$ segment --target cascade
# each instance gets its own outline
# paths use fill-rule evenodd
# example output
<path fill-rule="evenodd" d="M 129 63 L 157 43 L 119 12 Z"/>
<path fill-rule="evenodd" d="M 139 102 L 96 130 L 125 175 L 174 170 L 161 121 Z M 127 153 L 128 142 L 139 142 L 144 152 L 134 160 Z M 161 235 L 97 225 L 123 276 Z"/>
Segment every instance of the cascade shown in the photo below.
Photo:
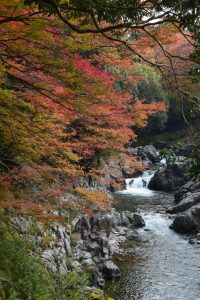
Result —
<path fill-rule="evenodd" d="M 151 170 L 147 170 L 140 176 L 136 178 L 132 178 L 126 179 L 126 190 L 123 192 L 128 193 L 130 193 L 135 195 L 150 196 L 151 196 L 155 193 L 147 188 L 150 180 L 154 174 L 155 172 Z"/>

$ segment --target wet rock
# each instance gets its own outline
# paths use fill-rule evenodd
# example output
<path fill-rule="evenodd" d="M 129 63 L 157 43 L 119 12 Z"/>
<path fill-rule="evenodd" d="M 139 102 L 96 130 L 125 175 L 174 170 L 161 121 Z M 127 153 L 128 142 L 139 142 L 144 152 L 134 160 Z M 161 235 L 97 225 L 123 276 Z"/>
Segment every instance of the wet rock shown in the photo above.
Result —
<path fill-rule="evenodd" d="M 191 214 L 184 214 L 176 216 L 172 224 L 171 226 L 170 224 L 170 228 L 179 233 L 188 233 L 192 232 L 196 228 L 195 224 L 190 215 Z"/>
<path fill-rule="evenodd" d="M 183 163 L 171 165 L 167 165 L 165 169 L 158 170 L 151 179 L 148 186 L 150 189 L 160 191 L 164 191 L 168 192 L 172 191 L 186 183 L 189 179 L 189 163 L 188 161 Z"/>
<path fill-rule="evenodd" d="M 172 207 L 167 210 L 168 213 L 174 214 L 185 211 L 193 206 L 194 206 L 199 203 L 200 203 L 200 190 L 199 192 L 193 193 L 187 193 L 185 198 L 178 204 L 176 206 Z"/>
<path fill-rule="evenodd" d="M 196 182 L 190 181 L 188 182 L 177 190 L 177 192 L 176 190 L 174 194 L 175 202 L 176 203 L 178 203 L 184 198 L 187 193 L 191 193 L 195 192 L 199 190 L 200 192 L 200 182 Z"/>
<path fill-rule="evenodd" d="M 135 214 L 135 213 L 131 216 L 133 217 L 131 222 L 131 219 L 130 222 L 131 223 L 133 227 L 137 228 L 144 227 L 145 225 L 145 223 L 141 216 L 139 214 Z"/>
<path fill-rule="evenodd" d="M 196 241 L 194 239 L 190 239 L 189 242 L 189 243 L 193 245 L 194 244 L 196 244 Z"/>
<path fill-rule="evenodd" d="M 195 231 L 200 223 L 200 204 L 197 205 L 189 209 L 183 213 L 178 213 L 180 214 L 176 215 L 173 222 L 170 226 L 170 228 L 180 233 L 190 233 Z"/>
<path fill-rule="evenodd" d="M 134 240 L 138 238 L 138 234 L 136 232 L 132 231 L 127 231 L 126 234 L 126 239 L 132 241 L 130 240 Z"/>
<path fill-rule="evenodd" d="M 105 262 L 103 267 L 102 272 L 106 279 L 108 279 L 119 278 L 121 275 L 119 268 L 111 261 L 106 261 L 108 262 Z"/>

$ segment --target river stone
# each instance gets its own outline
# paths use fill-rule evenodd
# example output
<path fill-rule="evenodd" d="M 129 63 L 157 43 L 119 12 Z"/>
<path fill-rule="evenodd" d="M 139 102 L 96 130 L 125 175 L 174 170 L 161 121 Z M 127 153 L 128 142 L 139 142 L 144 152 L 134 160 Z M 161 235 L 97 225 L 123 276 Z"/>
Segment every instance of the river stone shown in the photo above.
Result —
<path fill-rule="evenodd" d="M 200 222 L 200 204 L 197 205 L 189 209 L 185 212 L 179 214 L 175 216 L 175 218 L 173 222 L 170 226 L 170 228 L 180 233 L 191 233 L 196 230 L 197 230 L 197 226 L 199 226 Z"/>
<path fill-rule="evenodd" d="M 151 179 L 149 183 L 148 188 L 158 191 L 164 191 L 168 192 L 172 191 L 186 183 L 189 179 L 189 161 L 182 163 L 179 164 L 167 165 L 165 169 L 158 170 Z"/>
<path fill-rule="evenodd" d="M 177 192 L 176 190 L 174 194 L 175 202 L 175 203 L 179 203 L 182 199 L 186 197 L 186 194 L 190 193 L 194 193 L 195 192 L 200 191 L 200 182 L 196 182 L 190 181 L 188 182 L 177 190 Z"/>
<path fill-rule="evenodd" d="M 129 240 L 133 240 L 138 238 L 138 234 L 136 232 L 132 231 L 127 231 L 126 234 L 126 239 Z"/>
<path fill-rule="evenodd" d="M 170 213 L 174 214 L 185 211 L 193 206 L 194 206 L 199 203 L 200 203 L 200 190 L 199 192 L 193 193 L 188 193 L 187 195 L 180 203 L 173 207 L 168 209 L 167 212 Z"/>
<path fill-rule="evenodd" d="M 119 268 L 111 261 L 106 261 L 108 262 L 105 262 L 102 270 L 103 274 L 107 280 L 108 279 L 119 278 L 121 276 Z"/>

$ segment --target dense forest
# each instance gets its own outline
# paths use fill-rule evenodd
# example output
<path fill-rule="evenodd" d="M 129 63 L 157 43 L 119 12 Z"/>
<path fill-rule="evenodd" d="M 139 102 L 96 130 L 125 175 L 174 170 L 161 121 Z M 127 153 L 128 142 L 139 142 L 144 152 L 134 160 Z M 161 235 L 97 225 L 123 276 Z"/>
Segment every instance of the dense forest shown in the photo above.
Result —
<path fill-rule="evenodd" d="M 103 0 L 98 1 L 54 0 L 14 0 L 8 1 L 0 0 L 0 169 L 0 256 L 1 260 L 0 275 L 0 299 L 75 299 L 112 299 L 87 291 L 91 281 L 95 282 L 94 277 L 89 270 L 82 270 L 78 272 L 71 267 L 63 274 L 49 272 L 35 249 L 37 245 L 23 236 L 23 232 L 18 233 L 12 225 L 13 218 L 31 218 L 33 222 L 32 231 L 39 221 L 45 227 L 56 222 L 65 226 L 78 215 L 92 216 L 95 209 L 106 211 L 112 209 L 113 196 L 109 193 L 121 189 L 121 182 L 112 175 L 108 180 L 106 175 L 110 166 L 107 161 L 120 159 L 120 166 L 128 163 L 132 173 L 140 172 L 146 168 L 135 155 L 130 156 L 130 151 L 139 137 L 146 137 L 188 127 L 194 138 L 198 137 L 200 105 L 199 67 L 200 57 L 199 31 L 200 21 L 199 17 L 200 7 L 198 0 L 189 1 L 185 0 L 176 2 L 168 0 L 155 1 Z M 191 175 L 196 179 L 200 176 L 200 152 L 197 146 L 192 153 Z M 112 187 L 109 192 L 96 187 L 108 183 Z"/>

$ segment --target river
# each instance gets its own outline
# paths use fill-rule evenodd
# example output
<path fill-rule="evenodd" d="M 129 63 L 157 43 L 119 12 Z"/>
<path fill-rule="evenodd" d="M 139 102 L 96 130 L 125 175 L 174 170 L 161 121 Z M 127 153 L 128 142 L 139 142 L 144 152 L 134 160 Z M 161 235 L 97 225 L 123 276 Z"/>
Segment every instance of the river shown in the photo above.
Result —
<path fill-rule="evenodd" d="M 150 191 L 147 186 L 153 172 L 146 172 L 141 176 L 134 180 L 130 179 L 127 180 L 127 189 L 116 194 L 117 203 L 117 209 L 122 210 L 133 210 L 137 209 L 141 214 L 146 224 L 144 228 L 138 230 L 139 238 L 134 241 L 122 246 L 125 250 L 126 254 L 119 257 L 116 261 L 121 270 L 122 276 L 118 283 L 115 298 L 117 300 L 196 300 L 200 300 L 200 245 L 190 245 L 187 238 L 176 233 L 169 229 L 170 219 L 164 212 L 165 208 L 168 207 L 173 200 L 173 195 L 160 192 Z"/>

